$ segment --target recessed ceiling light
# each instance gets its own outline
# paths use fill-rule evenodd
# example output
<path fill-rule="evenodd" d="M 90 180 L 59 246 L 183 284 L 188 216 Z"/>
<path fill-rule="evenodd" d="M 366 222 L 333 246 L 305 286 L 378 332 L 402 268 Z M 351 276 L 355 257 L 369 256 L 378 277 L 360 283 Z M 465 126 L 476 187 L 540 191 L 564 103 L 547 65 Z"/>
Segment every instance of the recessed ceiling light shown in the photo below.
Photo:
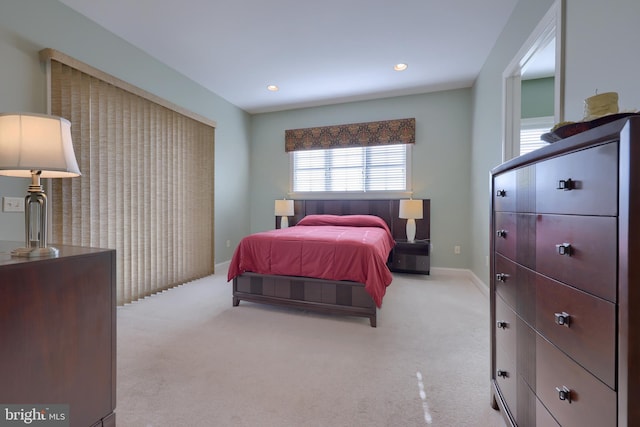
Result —
<path fill-rule="evenodd" d="M 407 69 L 408 65 L 404 63 L 399 63 L 395 65 L 394 66 L 394 70 L 399 71 L 403 71 Z"/>
<path fill-rule="evenodd" d="M 276 85 L 268 85 L 267 88 L 270 91 L 274 91 L 274 92 L 279 90 L 279 87 Z"/>

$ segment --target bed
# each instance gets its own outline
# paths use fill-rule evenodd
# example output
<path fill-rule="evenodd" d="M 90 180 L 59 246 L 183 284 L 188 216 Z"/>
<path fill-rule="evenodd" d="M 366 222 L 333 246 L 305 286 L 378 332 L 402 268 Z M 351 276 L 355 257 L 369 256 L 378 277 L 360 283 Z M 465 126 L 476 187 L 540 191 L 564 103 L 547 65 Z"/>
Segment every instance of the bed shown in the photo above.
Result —
<path fill-rule="evenodd" d="M 295 210 L 296 214 L 292 219 L 293 226 L 283 230 L 272 230 L 247 236 L 239 243 L 229 267 L 228 280 L 233 280 L 233 305 L 238 306 L 241 300 L 303 309 L 332 314 L 364 317 L 368 318 L 372 327 L 377 326 L 377 309 L 381 307 L 387 286 L 391 283 L 392 277 L 387 265 L 388 256 L 394 244 L 394 238 L 404 236 L 405 220 L 397 220 L 398 200 L 318 201 L 309 200 L 303 201 L 297 200 Z M 429 201 L 425 200 L 425 220 L 418 225 L 417 238 L 429 238 L 428 215 Z"/>

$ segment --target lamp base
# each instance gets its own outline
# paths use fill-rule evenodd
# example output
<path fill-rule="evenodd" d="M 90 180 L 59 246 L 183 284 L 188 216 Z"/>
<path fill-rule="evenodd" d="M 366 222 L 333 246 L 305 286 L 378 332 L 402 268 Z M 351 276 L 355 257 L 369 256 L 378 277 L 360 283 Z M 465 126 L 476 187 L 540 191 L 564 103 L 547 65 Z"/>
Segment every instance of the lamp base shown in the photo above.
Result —
<path fill-rule="evenodd" d="M 407 221 L 406 228 L 407 242 L 412 243 L 416 242 L 415 241 L 416 229 L 416 224 L 414 219 L 410 217 Z"/>
<path fill-rule="evenodd" d="M 288 223 L 288 217 L 286 216 L 282 216 L 281 219 L 280 227 L 281 229 L 288 228 L 289 224 Z"/>
<path fill-rule="evenodd" d="M 17 248 L 11 251 L 11 255 L 15 257 L 42 258 L 47 257 L 59 257 L 59 251 L 57 248 L 48 246 L 49 247 L 27 247 Z"/>

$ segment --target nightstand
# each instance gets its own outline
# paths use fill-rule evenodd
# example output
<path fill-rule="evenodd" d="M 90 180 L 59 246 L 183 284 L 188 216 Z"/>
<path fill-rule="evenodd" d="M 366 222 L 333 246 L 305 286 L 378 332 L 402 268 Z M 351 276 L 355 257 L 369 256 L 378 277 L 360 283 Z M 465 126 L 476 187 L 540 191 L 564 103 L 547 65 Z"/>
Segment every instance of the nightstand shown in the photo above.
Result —
<path fill-rule="evenodd" d="M 388 263 L 390 271 L 409 273 L 430 274 L 430 261 L 429 257 L 430 251 L 430 240 L 417 240 L 408 243 L 406 239 L 396 239 L 396 244 L 391 253 Z"/>

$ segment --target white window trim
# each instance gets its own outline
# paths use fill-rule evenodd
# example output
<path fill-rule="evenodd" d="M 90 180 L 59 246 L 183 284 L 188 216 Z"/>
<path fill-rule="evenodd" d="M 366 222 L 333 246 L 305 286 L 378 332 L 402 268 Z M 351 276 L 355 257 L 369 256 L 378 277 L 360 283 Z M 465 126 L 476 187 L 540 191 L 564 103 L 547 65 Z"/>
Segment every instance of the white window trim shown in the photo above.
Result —
<path fill-rule="evenodd" d="M 519 125 L 521 117 L 521 76 L 523 70 L 534 55 L 548 44 L 551 40 L 555 40 L 554 102 L 555 123 L 563 122 L 564 102 L 564 66 L 563 55 L 564 35 L 563 18 L 566 0 L 555 0 L 552 5 L 503 73 L 502 102 L 503 131 L 502 140 L 502 162 L 518 156 L 519 151 Z"/>

